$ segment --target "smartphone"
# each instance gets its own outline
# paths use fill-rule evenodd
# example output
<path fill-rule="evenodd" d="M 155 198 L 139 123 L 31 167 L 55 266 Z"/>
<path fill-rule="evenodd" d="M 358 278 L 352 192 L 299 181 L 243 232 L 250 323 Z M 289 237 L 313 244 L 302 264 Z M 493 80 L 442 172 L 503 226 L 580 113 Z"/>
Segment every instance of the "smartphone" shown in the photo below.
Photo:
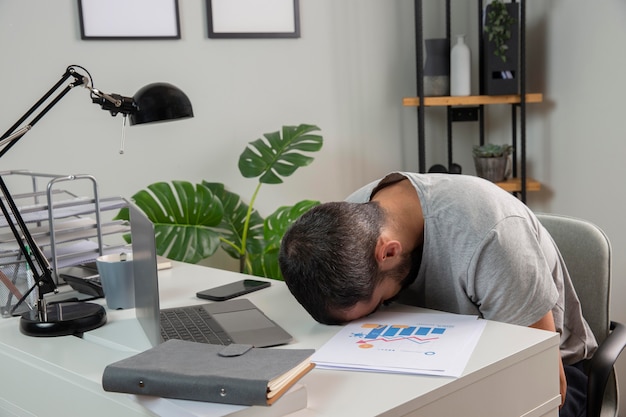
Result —
<path fill-rule="evenodd" d="M 196 293 L 196 296 L 200 298 L 216 301 L 223 301 L 271 286 L 271 282 L 251 279 L 245 279 L 240 281 L 235 282 L 212 288 L 202 291 Z"/>

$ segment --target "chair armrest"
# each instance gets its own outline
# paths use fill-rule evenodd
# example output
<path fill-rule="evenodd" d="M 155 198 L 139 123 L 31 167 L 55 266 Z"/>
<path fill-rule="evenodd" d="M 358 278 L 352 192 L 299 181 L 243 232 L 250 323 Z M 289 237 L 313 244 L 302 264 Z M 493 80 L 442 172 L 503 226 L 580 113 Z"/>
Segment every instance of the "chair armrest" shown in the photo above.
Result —
<path fill-rule="evenodd" d="M 626 346 L 626 327 L 620 323 L 611 321 L 610 326 L 611 333 L 598 348 L 589 362 L 587 404 L 587 417 L 600 416 L 606 386 L 615 363 L 617 359 Z"/>

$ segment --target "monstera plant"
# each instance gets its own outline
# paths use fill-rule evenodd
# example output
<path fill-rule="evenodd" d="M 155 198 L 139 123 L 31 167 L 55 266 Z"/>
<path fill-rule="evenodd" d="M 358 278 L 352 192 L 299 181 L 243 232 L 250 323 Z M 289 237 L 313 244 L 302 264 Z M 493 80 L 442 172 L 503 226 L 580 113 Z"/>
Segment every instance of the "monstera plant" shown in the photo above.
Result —
<path fill-rule="evenodd" d="M 319 202 L 308 200 L 301 201 L 293 206 L 283 206 L 264 219 L 254 206 L 262 184 L 279 184 L 299 168 L 309 165 L 315 159 L 308 154 L 321 150 L 324 140 L 318 133 L 320 129 L 313 125 L 302 124 L 298 126 L 283 126 L 281 131 L 264 134 L 262 138 L 249 142 L 239 159 L 239 172 L 246 178 L 258 178 L 258 183 L 248 203 L 235 193 L 228 190 L 223 184 L 204 181 L 195 184 L 185 181 L 157 182 L 131 196 L 133 201 L 154 222 L 158 254 L 179 261 L 196 263 L 213 255 L 220 247 L 232 257 L 239 260 L 240 272 L 277 279 L 282 279 L 278 263 L 278 254 L 282 236 L 292 222 Z M 128 220 L 128 208 L 120 210 L 116 218 Z"/>

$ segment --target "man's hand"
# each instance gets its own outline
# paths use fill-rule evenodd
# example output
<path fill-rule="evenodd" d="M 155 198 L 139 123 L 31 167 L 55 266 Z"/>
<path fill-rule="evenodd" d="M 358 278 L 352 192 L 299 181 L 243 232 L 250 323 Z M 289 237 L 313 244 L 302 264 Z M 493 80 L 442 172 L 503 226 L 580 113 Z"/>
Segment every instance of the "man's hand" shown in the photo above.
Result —
<path fill-rule="evenodd" d="M 528 327 L 551 331 L 556 332 L 553 315 L 550 310 L 544 317 L 537 322 Z M 567 381 L 565 375 L 563 364 L 559 352 L 559 378 L 561 399 L 561 403 L 560 407 L 562 407 L 565 401 L 566 394 L 567 388 Z"/>

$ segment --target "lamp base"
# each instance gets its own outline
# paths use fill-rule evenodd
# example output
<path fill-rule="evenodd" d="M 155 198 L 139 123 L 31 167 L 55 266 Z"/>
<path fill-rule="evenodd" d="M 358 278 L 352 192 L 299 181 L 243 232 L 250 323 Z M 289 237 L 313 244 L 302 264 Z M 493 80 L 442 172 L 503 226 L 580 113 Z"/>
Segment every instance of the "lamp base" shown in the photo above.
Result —
<path fill-rule="evenodd" d="M 71 335 L 80 335 L 85 332 L 100 327 L 107 322 L 105 307 L 93 303 L 79 302 L 62 302 L 47 306 L 47 321 L 40 321 L 38 315 L 38 310 L 32 310 L 22 314 L 20 321 L 20 331 L 24 334 L 29 336 L 44 337 L 49 337 Z"/>

